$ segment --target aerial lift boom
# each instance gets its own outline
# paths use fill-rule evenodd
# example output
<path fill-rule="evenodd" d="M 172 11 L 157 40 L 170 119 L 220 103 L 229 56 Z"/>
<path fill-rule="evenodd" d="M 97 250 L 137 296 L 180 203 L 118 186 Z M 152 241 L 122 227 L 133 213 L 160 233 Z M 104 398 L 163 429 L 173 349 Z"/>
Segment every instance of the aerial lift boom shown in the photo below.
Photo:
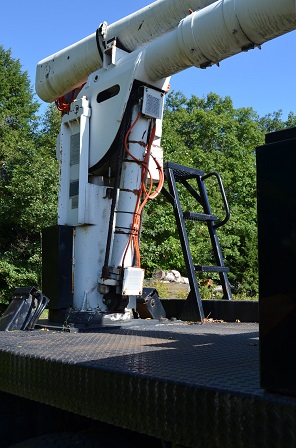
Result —
<path fill-rule="evenodd" d="M 193 66 L 206 68 L 240 52 L 260 47 L 265 42 L 296 28 L 295 0 L 253 0 L 185 1 L 160 0 L 110 26 L 103 22 L 94 34 L 39 62 L 36 74 L 36 92 L 46 102 L 56 101 L 62 112 L 62 121 L 57 150 L 60 166 L 59 216 L 57 224 L 71 229 L 71 282 L 67 285 L 69 296 L 73 296 L 73 309 L 79 312 L 105 313 L 122 312 L 127 307 L 134 308 L 136 300 L 142 293 L 144 273 L 140 265 L 139 238 L 142 211 L 145 202 L 159 193 L 163 183 L 161 139 L 161 129 L 164 99 L 172 75 Z"/>

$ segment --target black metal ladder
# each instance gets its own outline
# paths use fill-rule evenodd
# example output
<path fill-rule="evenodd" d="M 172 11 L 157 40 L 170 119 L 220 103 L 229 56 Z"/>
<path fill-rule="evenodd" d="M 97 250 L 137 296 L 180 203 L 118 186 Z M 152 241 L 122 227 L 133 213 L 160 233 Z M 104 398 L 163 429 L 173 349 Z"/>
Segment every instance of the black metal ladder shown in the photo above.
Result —
<path fill-rule="evenodd" d="M 227 274 L 229 268 L 224 265 L 223 257 L 216 230 L 227 222 L 230 216 L 229 208 L 221 178 L 217 172 L 211 172 L 207 174 L 200 170 L 180 165 L 167 161 L 164 165 L 164 172 L 168 187 L 168 191 L 163 187 L 162 192 L 173 206 L 176 222 L 181 244 L 190 287 L 190 292 L 183 308 L 182 315 L 182 319 L 192 319 L 203 322 L 205 316 L 203 310 L 202 301 L 200 295 L 198 281 L 196 275 L 197 272 L 211 272 L 219 274 L 221 284 L 223 292 L 223 299 L 228 300 L 232 300 L 231 289 Z M 195 265 L 192 258 L 188 237 L 185 225 L 185 220 L 189 220 L 207 223 L 211 243 L 216 266 L 211 266 Z M 224 219 L 219 222 L 218 217 L 212 214 L 205 183 L 204 181 L 212 175 L 217 179 L 225 209 L 226 215 Z M 203 208 L 203 213 L 187 212 L 182 211 L 177 188 L 177 183 L 181 183 Z M 197 189 L 193 188 L 188 181 L 190 179 L 196 179 L 197 183 Z"/>

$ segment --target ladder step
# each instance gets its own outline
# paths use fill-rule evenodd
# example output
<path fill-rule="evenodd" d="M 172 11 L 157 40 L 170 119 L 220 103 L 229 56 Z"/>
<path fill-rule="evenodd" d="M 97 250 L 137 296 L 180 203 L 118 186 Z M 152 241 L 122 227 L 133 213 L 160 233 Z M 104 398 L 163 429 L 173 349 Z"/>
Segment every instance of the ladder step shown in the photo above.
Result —
<path fill-rule="evenodd" d="M 164 164 L 164 169 L 171 169 L 173 172 L 174 177 L 176 182 L 179 182 L 183 180 L 195 178 L 199 177 L 204 175 L 204 171 L 188 167 L 171 162 L 167 162 L 165 163 Z"/>
<path fill-rule="evenodd" d="M 210 266 L 194 265 L 195 271 L 202 272 L 229 272 L 229 268 L 225 266 Z"/>
<path fill-rule="evenodd" d="M 199 213 L 191 212 L 184 212 L 183 214 L 183 218 L 187 220 L 200 221 L 217 221 L 217 216 L 213 215 Z"/>

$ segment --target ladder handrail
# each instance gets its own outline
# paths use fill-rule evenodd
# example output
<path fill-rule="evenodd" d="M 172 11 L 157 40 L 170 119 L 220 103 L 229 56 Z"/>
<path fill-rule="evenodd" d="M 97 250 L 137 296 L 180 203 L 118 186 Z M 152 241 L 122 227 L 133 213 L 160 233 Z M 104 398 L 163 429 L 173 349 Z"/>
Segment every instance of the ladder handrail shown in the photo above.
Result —
<path fill-rule="evenodd" d="M 201 177 L 203 181 L 204 180 L 212 176 L 216 177 L 220 190 L 225 210 L 226 214 L 224 219 L 220 221 L 219 221 L 213 225 L 215 229 L 216 229 L 227 223 L 230 218 L 230 211 L 225 191 L 222 180 L 218 172 L 213 171 Z"/>

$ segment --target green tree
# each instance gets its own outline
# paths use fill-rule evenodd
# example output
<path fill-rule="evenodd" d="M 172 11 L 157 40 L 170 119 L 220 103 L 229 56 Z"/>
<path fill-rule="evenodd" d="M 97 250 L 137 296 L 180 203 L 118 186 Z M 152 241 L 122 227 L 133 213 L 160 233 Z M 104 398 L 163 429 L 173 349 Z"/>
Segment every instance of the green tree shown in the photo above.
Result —
<path fill-rule="evenodd" d="M 37 114 L 40 105 L 34 100 L 27 73 L 22 71 L 20 62 L 11 58 L 11 52 L 0 46 L 0 197 L 0 299 L 8 299 L 14 287 L 35 284 L 40 285 L 41 249 L 41 230 L 43 226 L 51 224 L 56 220 L 57 176 L 58 170 L 56 161 L 53 155 L 53 144 L 56 134 L 54 115 L 51 108 L 41 122 Z"/>

